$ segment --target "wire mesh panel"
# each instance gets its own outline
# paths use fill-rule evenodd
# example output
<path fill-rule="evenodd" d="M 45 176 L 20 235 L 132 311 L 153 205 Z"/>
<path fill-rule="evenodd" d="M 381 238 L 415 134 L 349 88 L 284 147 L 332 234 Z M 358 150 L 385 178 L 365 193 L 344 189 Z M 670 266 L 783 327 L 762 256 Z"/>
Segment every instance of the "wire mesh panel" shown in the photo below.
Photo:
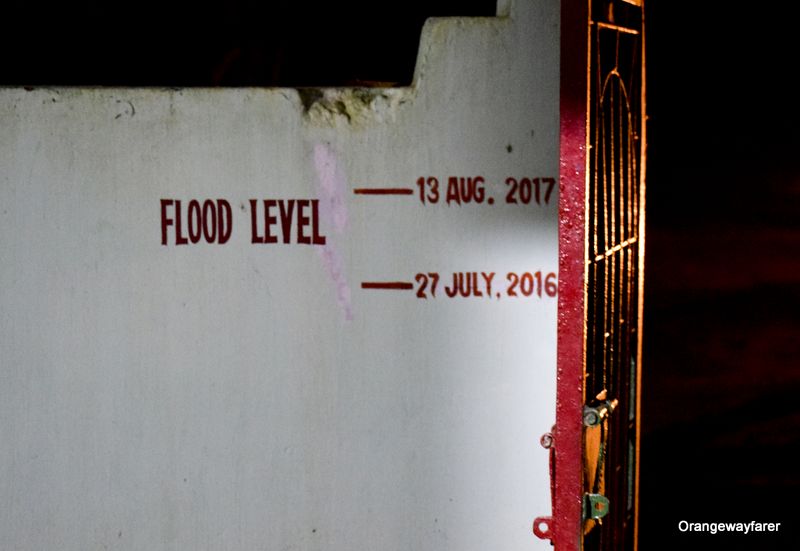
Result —
<path fill-rule="evenodd" d="M 587 271 L 585 400 L 584 419 L 584 482 L 586 495 L 584 503 L 584 548 L 588 550 L 618 550 L 634 548 L 636 484 L 637 382 L 640 330 L 640 209 L 642 193 L 642 143 L 640 132 L 642 121 L 642 18 L 640 2 L 617 1 L 594 3 L 591 9 L 589 138 L 590 146 L 587 194 Z"/>

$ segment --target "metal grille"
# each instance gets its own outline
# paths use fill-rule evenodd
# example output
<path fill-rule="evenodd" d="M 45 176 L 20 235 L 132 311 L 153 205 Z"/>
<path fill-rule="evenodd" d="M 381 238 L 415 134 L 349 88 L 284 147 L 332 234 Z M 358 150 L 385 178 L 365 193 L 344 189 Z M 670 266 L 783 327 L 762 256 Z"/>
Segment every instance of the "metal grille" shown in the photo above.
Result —
<path fill-rule="evenodd" d="M 641 87 L 641 41 L 642 15 L 640 6 L 617 0 L 610 2 L 597 2 L 592 6 L 590 89 L 590 153 L 588 179 L 587 315 L 585 401 L 589 415 L 585 430 L 585 491 L 589 494 L 600 494 L 608 498 L 608 512 L 603 518 L 592 520 L 591 505 L 587 506 L 584 545 L 587 550 L 610 550 L 633 549 L 635 514 L 636 385 L 639 330 L 639 230 L 641 195 L 641 151 L 640 130 L 642 122 Z"/>

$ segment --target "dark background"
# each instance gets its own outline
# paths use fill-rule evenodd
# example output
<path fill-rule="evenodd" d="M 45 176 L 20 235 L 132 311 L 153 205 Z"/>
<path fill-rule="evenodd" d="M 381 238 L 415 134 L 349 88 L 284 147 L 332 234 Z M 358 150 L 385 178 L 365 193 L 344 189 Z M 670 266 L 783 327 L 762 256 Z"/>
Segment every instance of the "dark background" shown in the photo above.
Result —
<path fill-rule="evenodd" d="M 800 478 L 798 456 L 800 449 L 800 165 L 800 91 L 796 82 L 799 48 L 795 20 L 774 4 L 650 0 L 648 11 L 648 98 L 650 115 L 647 196 L 647 243 L 640 514 L 642 549 L 800 549 L 796 512 Z M 675 528 L 680 519 L 699 521 L 781 521 L 780 536 L 682 536 Z"/>
<path fill-rule="evenodd" d="M 641 466 L 640 549 L 749 549 L 796 548 L 800 444 L 800 228 L 800 131 L 797 30 L 791 14 L 779 11 L 775 3 L 687 2 L 648 0 L 646 16 L 648 97 L 647 248 Z M 0 40 L 3 85 L 250 86 L 353 85 L 375 83 L 410 84 L 421 25 L 429 15 L 493 15 L 492 0 L 382 2 L 254 2 L 240 0 L 221 3 L 49 4 L 13 3 L 4 9 L 6 31 Z M 703 536 L 678 533 L 677 521 L 781 521 L 779 536 Z"/>

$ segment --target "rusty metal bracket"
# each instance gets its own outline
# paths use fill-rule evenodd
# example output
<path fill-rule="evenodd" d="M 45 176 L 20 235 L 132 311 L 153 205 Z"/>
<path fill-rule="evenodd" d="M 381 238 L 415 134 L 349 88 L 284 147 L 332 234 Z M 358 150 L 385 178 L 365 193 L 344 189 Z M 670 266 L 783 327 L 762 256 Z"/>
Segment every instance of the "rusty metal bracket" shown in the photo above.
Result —
<path fill-rule="evenodd" d="M 600 494 L 593 494 L 589 493 L 584 495 L 583 508 L 583 520 L 599 520 L 606 516 L 609 511 L 610 503 L 607 497 Z"/>

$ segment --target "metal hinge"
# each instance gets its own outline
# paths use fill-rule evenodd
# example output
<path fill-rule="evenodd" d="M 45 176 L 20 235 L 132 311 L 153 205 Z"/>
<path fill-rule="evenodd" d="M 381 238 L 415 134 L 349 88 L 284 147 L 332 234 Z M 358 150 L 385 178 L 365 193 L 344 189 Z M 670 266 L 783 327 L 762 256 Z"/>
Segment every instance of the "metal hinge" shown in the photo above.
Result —
<path fill-rule="evenodd" d="M 540 441 L 541 446 L 549 451 L 550 482 L 552 506 L 555 510 L 555 425 L 551 431 L 541 436 Z M 548 516 L 546 517 L 539 517 L 534 520 L 533 525 L 533 533 L 541 539 L 550 540 L 553 545 L 553 527 L 554 522 L 552 517 Z"/>
<path fill-rule="evenodd" d="M 553 540 L 553 521 L 552 517 L 537 517 L 533 523 L 533 532 L 538 538 L 542 539 Z"/>

